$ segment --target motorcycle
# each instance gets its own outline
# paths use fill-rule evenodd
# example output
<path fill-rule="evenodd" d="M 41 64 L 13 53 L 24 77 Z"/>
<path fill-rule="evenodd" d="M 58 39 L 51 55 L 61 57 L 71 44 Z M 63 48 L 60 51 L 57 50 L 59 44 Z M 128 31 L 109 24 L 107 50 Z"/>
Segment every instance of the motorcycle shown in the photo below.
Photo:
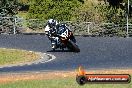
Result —
<path fill-rule="evenodd" d="M 76 52 L 80 52 L 80 50 L 77 44 L 76 45 L 76 40 L 74 36 L 73 37 L 73 33 L 67 28 L 64 28 L 64 26 L 61 26 L 57 29 L 59 29 L 59 32 L 58 33 L 54 32 L 54 34 L 52 30 L 47 30 L 49 31 L 45 30 L 45 32 L 46 34 L 51 41 L 51 45 L 54 52 L 57 48 L 59 48 L 63 50 L 66 48 L 67 48 L 71 51 Z"/>

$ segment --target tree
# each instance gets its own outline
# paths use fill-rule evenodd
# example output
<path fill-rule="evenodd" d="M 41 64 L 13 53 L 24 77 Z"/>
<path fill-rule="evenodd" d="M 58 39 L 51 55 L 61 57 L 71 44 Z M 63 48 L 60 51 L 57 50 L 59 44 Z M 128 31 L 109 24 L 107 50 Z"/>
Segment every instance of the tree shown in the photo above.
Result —
<path fill-rule="evenodd" d="M 29 2 L 29 0 L 19 0 L 19 3 L 21 3 L 25 4 Z"/>
<path fill-rule="evenodd" d="M 1 7 L 3 7 L 7 5 L 8 4 L 8 0 L 1 0 Z"/>
<path fill-rule="evenodd" d="M 93 22 L 98 23 L 102 21 L 103 19 L 103 18 L 97 8 L 98 4 L 98 2 L 96 1 L 88 0 L 83 3 L 85 4 L 83 4 L 77 9 L 76 9 L 75 13 L 76 19 L 77 21 L 88 22 Z"/>
<path fill-rule="evenodd" d="M 82 21 L 99 23 L 105 22 L 114 23 L 118 24 L 126 22 L 125 21 L 125 10 L 124 10 L 120 8 L 116 8 L 112 6 L 110 6 L 106 4 L 107 5 L 101 4 L 96 4 L 96 2 L 91 1 L 91 3 L 90 0 L 86 2 L 79 8 L 77 10 L 75 13 L 76 13 L 76 16 L 77 20 Z"/>
<path fill-rule="evenodd" d="M 2 0 L 0 4 L 2 4 L 0 6 L 1 12 L 7 14 L 8 15 L 12 15 L 17 14 L 18 1 L 16 0 Z M 2 12 L 3 11 L 5 12 Z"/>
<path fill-rule="evenodd" d="M 124 3 L 128 3 L 128 0 L 123 0 Z M 130 4 L 132 4 L 132 0 L 129 0 Z"/>
<path fill-rule="evenodd" d="M 52 18 L 62 21 L 67 20 L 71 20 L 73 16 L 73 11 L 80 6 L 81 2 L 80 2 L 76 0 L 34 0 L 34 3 L 30 5 L 29 11 L 28 18 L 32 18 L 35 19 L 33 18 L 48 20 L 46 19 Z"/>
<path fill-rule="evenodd" d="M 84 4 L 84 0 L 77 0 L 79 1 Z"/>

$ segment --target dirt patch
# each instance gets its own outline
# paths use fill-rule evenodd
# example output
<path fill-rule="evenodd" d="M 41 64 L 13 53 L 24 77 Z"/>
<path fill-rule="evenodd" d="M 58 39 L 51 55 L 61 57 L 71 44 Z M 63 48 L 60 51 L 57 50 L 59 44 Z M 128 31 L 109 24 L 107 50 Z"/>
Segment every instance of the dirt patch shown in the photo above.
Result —
<path fill-rule="evenodd" d="M 75 72 L 33 72 L 29 73 L 12 73 L 8 74 L 10 73 L 6 74 L 1 74 L 0 77 L 0 83 L 5 83 L 18 81 L 23 80 L 44 80 L 51 79 L 62 78 L 75 76 Z"/>
<path fill-rule="evenodd" d="M 0 84 L 18 81 L 23 80 L 42 80 L 55 79 L 71 77 L 75 78 L 77 73 L 77 71 L 54 71 L 50 72 L 33 72 L 27 73 L 29 72 L 23 73 L 14 73 L 0 74 Z M 132 69 L 119 70 L 117 69 L 112 69 L 110 70 L 96 70 L 92 71 L 92 70 L 86 72 L 86 73 L 91 74 L 132 74 Z"/>

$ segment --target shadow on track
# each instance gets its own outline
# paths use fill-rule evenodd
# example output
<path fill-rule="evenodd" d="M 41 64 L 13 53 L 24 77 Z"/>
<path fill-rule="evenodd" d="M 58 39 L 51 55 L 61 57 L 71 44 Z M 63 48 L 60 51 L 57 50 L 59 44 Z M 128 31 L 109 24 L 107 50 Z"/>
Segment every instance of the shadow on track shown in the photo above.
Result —
<path fill-rule="evenodd" d="M 46 51 L 49 52 L 74 52 L 70 50 L 48 50 L 50 51 Z"/>

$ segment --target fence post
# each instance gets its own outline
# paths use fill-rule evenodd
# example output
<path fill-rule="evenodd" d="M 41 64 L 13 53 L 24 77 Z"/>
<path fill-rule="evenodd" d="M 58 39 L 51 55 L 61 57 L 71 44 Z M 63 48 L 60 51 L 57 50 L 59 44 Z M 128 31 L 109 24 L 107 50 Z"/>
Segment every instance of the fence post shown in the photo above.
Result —
<path fill-rule="evenodd" d="M 127 11 L 128 9 L 127 16 L 127 37 L 129 37 L 129 0 L 128 1 L 128 6 Z"/>
<path fill-rule="evenodd" d="M 91 22 L 87 22 L 88 26 L 87 24 L 87 32 L 89 36 L 90 34 L 90 26 L 92 23 Z"/>
<path fill-rule="evenodd" d="M 88 29 L 87 27 L 88 36 L 90 33 L 90 29 L 89 28 L 90 24 L 88 22 Z"/>
<path fill-rule="evenodd" d="M 14 27 L 13 34 L 16 34 L 16 17 L 14 17 Z"/>

